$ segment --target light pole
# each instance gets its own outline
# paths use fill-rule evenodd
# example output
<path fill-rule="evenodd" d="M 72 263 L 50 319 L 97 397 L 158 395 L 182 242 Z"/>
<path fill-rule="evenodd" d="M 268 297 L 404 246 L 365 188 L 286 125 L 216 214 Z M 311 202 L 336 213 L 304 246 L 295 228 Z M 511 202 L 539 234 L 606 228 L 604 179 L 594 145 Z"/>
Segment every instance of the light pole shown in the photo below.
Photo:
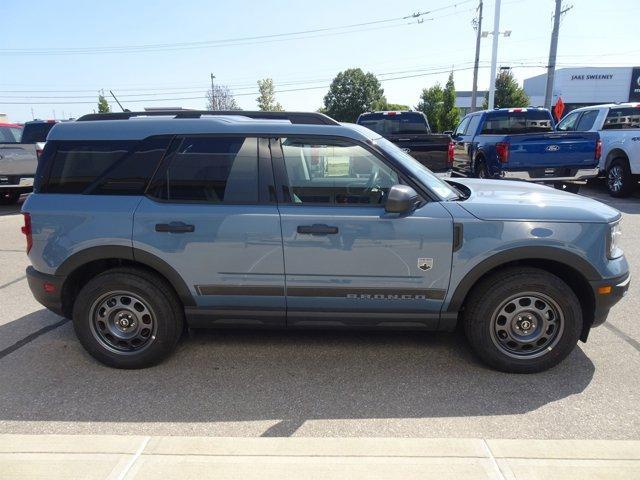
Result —
<path fill-rule="evenodd" d="M 212 73 L 210 73 L 211 85 L 211 94 L 210 92 L 211 100 L 211 108 L 213 111 L 214 103 L 214 79 L 217 77 Z"/>
<path fill-rule="evenodd" d="M 511 31 L 506 29 L 503 33 L 499 31 L 500 12 L 500 6 L 501 0 L 496 0 L 494 18 L 494 27 L 493 32 L 482 32 L 482 37 L 486 37 L 489 35 L 493 35 L 492 51 L 490 86 L 488 104 L 488 109 L 493 109 L 495 101 L 495 86 L 497 62 L 498 38 L 501 34 L 506 37 L 511 36 Z"/>

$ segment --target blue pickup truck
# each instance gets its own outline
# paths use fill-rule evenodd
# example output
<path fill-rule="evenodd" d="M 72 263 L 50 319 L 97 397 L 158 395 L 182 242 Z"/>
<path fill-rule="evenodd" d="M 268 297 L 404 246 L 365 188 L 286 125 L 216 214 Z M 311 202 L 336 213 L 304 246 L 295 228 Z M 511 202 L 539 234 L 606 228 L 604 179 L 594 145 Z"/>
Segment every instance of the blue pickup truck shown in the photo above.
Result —
<path fill-rule="evenodd" d="M 556 132 L 550 111 L 540 108 L 512 108 L 474 112 L 464 117 L 452 134 L 454 145 L 453 171 L 457 174 L 481 178 L 499 178 L 551 183 L 559 188 L 577 193 L 580 182 L 598 175 L 598 165 L 601 152 L 601 143 L 597 132 Z"/>

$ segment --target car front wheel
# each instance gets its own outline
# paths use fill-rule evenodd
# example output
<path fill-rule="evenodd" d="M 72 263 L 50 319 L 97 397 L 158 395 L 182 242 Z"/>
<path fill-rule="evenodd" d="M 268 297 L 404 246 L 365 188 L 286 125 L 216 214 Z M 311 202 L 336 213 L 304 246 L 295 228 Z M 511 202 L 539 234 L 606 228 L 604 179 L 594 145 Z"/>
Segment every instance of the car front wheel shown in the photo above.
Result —
<path fill-rule="evenodd" d="M 543 270 L 528 267 L 505 269 L 482 281 L 472 292 L 466 304 L 464 315 L 465 333 L 473 349 L 486 364 L 501 371 L 516 373 L 534 373 L 546 370 L 560 363 L 576 346 L 582 327 L 582 313 L 579 301 L 571 288 L 557 276 Z"/>

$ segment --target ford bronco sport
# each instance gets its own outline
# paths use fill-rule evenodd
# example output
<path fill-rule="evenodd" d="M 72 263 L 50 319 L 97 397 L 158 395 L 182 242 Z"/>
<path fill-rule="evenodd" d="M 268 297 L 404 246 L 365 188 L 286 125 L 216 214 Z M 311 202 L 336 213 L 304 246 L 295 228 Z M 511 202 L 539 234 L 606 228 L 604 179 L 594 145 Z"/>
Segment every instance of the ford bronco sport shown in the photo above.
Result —
<path fill-rule="evenodd" d="M 174 349 L 185 327 L 355 327 L 452 331 L 460 321 L 474 351 L 489 366 L 508 372 L 538 372 L 556 365 L 572 351 L 579 339 L 586 342 L 590 329 L 604 322 L 611 307 L 626 293 L 629 283 L 628 265 L 619 246 L 621 213 L 599 202 L 544 186 L 513 181 L 465 179 L 443 181 L 388 140 L 363 127 L 338 123 L 320 113 L 180 112 L 93 114 L 52 128 L 38 168 L 33 193 L 23 205 L 28 254 L 32 264 L 27 271 L 30 288 L 40 304 L 72 320 L 79 340 L 89 353 L 108 366 L 137 369 L 158 363 Z"/>

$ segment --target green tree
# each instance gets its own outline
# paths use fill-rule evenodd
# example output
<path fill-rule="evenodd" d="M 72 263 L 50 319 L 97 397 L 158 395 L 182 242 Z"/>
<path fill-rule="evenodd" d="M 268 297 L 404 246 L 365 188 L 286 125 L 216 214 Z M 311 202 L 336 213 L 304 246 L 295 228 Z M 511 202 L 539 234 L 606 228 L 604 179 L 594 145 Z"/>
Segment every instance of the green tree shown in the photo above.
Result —
<path fill-rule="evenodd" d="M 108 103 L 105 97 L 101 92 L 98 96 L 98 113 L 107 113 L 111 111 Z"/>
<path fill-rule="evenodd" d="M 409 110 L 410 108 L 408 105 L 392 103 L 387 103 L 385 106 L 384 110 L 394 111 L 398 111 Z"/>
<path fill-rule="evenodd" d="M 281 104 L 276 101 L 275 96 L 275 87 L 271 78 L 267 78 L 260 80 L 258 80 L 259 96 L 256 100 L 261 111 L 282 111 L 284 110 Z"/>
<path fill-rule="evenodd" d="M 494 108 L 511 108 L 524 107 L 528 106 L 530 102 L 529 98 L 522 88 L 518 84 L 512 73 L 508 70 L 502 70 L 496 78 L 494 104 Z M 486 94 L 483 106 L 484 109 L 488 108 L 488 94 Z"/>
<path fill-rule="evenodd" d="M 429 88 L 424 88 L 421 94 L 420 100 L 416 108 L 424 113 L 427 117 L 430 127 L 433 132 L 442 132 L 441 123 L 444 100 L 444 91 L 438 82 L 437 84 Z"/>
<path fill-rule="evenodd" d="M 453 72 L 451 72 L 447 82 L 443 91 L 443 102 L 440 114 L 440 131 L 453 131 L 459 122 L 459 109 L 455 106 L 456 94 L 453 76 Z"/>
<path fill-rule="evenodd" d="M 324 99 L 324 112 L 338 121 L 355 122 L 360 114 L 386 104 L 384 93 L 379 81 L 373 73 L 365 73 L 359 67 L 342 71 L 334 78 Z"/>

